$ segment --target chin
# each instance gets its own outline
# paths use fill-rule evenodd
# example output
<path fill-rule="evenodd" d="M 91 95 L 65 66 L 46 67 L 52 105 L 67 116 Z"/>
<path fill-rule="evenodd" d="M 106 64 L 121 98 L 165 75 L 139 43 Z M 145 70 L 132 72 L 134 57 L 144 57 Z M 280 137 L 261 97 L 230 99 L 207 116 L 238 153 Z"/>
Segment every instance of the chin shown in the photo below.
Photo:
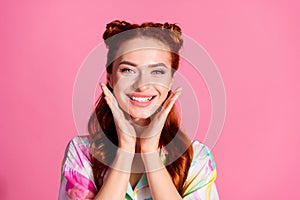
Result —
<path fill-rule="evenodd" d="M 123 108 L 121 109 L 131 116 L 132 119 L 149 119 L 157 110 L 160 106 L 156 105 L 158 104 L 153 104 L 146 107 L 139 107 L 131 105 L 130 105 L 129 101 L 127 104 L 124 104 L 119 107 Z M 124 106 L 124 105 L 128 105 L 129 106 Z"/>
<path fill-rule="evenodd" d="M 155 112 L 150 113 L 146 111 L 142 112 L 130 112 L 130 116 L 134 119 L 147 119 Z"/>
<path fill-rule="evenodd" d="M 156 109 L 152 108 L 151 109 L 147 109 L 143 108 L 145 109 L 135 109 L 131 110 L 128 112 L 133 119 L 147 119 L 149 118 L 156 112 L 157 108 Z"/>

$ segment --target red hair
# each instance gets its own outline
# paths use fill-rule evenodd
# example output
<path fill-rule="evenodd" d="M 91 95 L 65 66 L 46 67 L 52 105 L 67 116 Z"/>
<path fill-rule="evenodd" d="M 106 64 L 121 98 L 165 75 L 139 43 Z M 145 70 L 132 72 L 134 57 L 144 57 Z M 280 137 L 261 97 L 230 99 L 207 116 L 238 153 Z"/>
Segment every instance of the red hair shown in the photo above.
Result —
<path fill-rule="evenodd" d="M 180 27 L 175 24 L 164 23 L 164 24 L 150 22 L 141 24 L 142 25 L 133 24 L 123 21 L 116 20 L 106 25 L 106 30 L 103 35 L 103 38 L 108 48 L 107 61 L 106 67 L 108 73 L 112 73 L 112 64 L 116 57 L 116 52 L 121 43 L 127 40 L 139 37 L 147 37 L 155 39 L 162 42 L 170 48 L 173 69 L 177 71 L 179 64 L 179 56 L 178 54 L 183 42 Z M 118 138 L 114 121 L 111 111 L 105 100 L 103 95 L 101 95 L 96 103 L 95 111 L 90 118 L 88 125 L 88 129 L 92 139 L 91 150 L 91 162 L 96 185 L 99 191 L 103 182 L 103 178 L 109 165 L 114 160 L 118 144 Z M 178 192 L 183 196 L 183 186 L 187 176 L 193 156 L 193 150 L 190 139 L 188 138 L 180 128 L 180 125 L 175 105 L 174 105 L 167 117 L 160 138 L 159 147 L 165 147 L 168 153 L 166 156 L 166 163 L 170 163 L 166 167 Z M 171 90 L 168 95 L 169 96 L 171 94 Z M 112 90 L 108 85 L 109 89 Z"/>

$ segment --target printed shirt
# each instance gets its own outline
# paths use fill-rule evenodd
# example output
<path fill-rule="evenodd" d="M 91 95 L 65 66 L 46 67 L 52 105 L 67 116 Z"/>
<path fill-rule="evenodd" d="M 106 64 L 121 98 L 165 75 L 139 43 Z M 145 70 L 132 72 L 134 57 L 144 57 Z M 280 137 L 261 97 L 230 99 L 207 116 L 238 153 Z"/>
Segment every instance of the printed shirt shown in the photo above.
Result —
<path fill-rule="evenodd" d="M 75 136 L 69 143 L 66 149 L 61 170 L 61 178 L 59 196 L 58 200 L 92 200 L 97 195 L 97 191 L 94 179 L 89 152 L 90 148 L 90 143 L 89 136 Z M 215 183 L 216 175 L 216 166 L 211 151 L 203 144 L 197 141 L 193 141 L 192 145 L 193 145 L 194 154 L 188 174 L 187 178 L 184 184 L 184 189 L 183 200 L 217 200 L 219 199 Z M 129 182 L 124 200 L 152 200 L 150 190 L 147 179 L 146 173 L 144 173 L 133 190 Z M 163 160 L 164 155 L 160 154 Z"/>

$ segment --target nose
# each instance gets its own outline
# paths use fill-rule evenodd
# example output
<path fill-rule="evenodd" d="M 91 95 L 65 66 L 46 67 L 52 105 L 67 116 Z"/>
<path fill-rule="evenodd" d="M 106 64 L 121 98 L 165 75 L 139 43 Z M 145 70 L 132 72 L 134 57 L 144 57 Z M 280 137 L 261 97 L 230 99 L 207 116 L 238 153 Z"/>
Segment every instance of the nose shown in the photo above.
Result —
<path fill-rule="evenodd" d="M 143 91 L 148 89 L 151 85 L 151 79 L 148 75 L 144 73 L 140 73 L 138 77 L 136 79 L 133 85 L 133 87 L 135 91 Z"/>

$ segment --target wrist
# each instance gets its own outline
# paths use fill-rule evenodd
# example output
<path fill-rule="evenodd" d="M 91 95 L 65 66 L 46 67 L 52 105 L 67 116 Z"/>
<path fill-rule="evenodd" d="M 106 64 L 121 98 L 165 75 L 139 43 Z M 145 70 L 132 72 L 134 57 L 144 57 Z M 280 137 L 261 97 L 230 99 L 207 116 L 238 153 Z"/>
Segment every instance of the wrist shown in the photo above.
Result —
<path fill-rule="evenodd" d="M 119 149 L 120 149 L 127 152 L 134 153 L 135 153 L 135 141 L 131 141 L 129 142 L 120 140 L 118 145 Z"/>
<path fill-rule="evenodd" d="M 116 170 L 129 173 L 131 172 L 131 168 L 134 157 L 134 152 L 131 152 L 118 148 L 116 152 L 115 158 L 111 166 L 111 168 L 115 169 Z"/>
<path fill-rule="evenodd" d="M 159 149 L 158 145 L 158 141 L 149 140 L 145 139 L 144 141 L 141 141 L 141 153 L 151 153 L 158 152 Z"/>
<path fill-rule="evenodd" d="M 141 153 L 144 154 L 149 154 L 156 153 L 160 150 L 158 148 L 154 146 L 150 146 L 148 147 L 142 146 L 141 149 Z"/>
<path fill-rule="evenodd" d="M 134 154 L 135 152 L 135 147 L 133 147 L 126 145 L 119 145 L 119 149 L 122 151 Z"/>
<path fill-rule="evenodd" d="M 141 153 L 141 155 L 145 168 L 146 172 L 150 172 L 159 170 L 165 167 L 162 161 L 158 150 L 150 153 Z"/>

